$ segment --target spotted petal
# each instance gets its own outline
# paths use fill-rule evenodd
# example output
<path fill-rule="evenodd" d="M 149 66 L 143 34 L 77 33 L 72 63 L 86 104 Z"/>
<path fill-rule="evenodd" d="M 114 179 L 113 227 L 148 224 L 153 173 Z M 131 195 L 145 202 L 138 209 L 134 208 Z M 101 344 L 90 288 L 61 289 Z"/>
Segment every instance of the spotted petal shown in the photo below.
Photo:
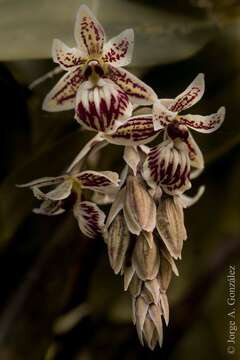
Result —
<path fill-rule="evenodd" d="M 108 41 L 109 42 L 104 45 L 103 52 L 103 60 L 108 63 L 117 67 L 122 66 L 126 66 L 131 62 L 133 50 L 134 42 L 134 33 L 132 29 L 128 29 L 122 32 L 117 36 Z"/>
<path fill-rule="evenodd" d="M 117 86 L 109 79 L 101 79 L 98 84 L 98 86 L 93 86 L 91 82 L 87 81 L 81 85 L 77 94 L 75 117 L 78 122 L 87 128 L 92 130 L 105 132 L 108 131 L 113 131 L 125 120 L 132 115 L 132 106 L 126 93 Z"/>
<path fill-rule="evenodd" d="M 54 38 L 52 49 L 52 54 L 53 60 L 54 62 L 59 64 L 64 70 L 68 70 L 73 69 L 85 63 L 85 60 L 79 49 L 75 48 L 70 48 L 64 44 L 61 40 L 55 39 Z"/>
<path fill-rule="evenodd" d="M 84 79 L 81 74 L 81 70 L 77 67 L 76 69 L 65 74 L 54 87 L 46 97 L 43 103 L 43 110 L 51 112 L 67 110 L 73 109 L 75 105 L 75 100 L 78 88 L 80 84 Z"/>
<path fill-rule="evenodd" d="M 106 191 L 111 190 L 114 188 L 118 187 L 118 185 L 119 177 L 117 173 L 110 171 L 104 171 L 100 172 L 88 170 L 84 171 L 79 174 L 75 175 L 80 181 L 81 183 L 81 187 L 86 188 L 97 191 L 104 192 L 108 192 Z"/>
<path fill-rule="evenodd" d="M 105 37 L 104 31 L 102 27 L 94 15 L 89 8 L 85 5 L 81 5 L 78 12 L 75 25 L 75 30 L 74 35 L 78 46 L 82 52 L 88 55 L 98 55 L 102 53 L 103 46 Z"/>
<path fill-rule="evenodd" d="M 210 133 L 216 131 L 222 124 L 224 120 L 225 116 L 225 109 L 226 108 L 222 107 L 215 113 L 207 116 L 193 115 L 187 115 L 179 116 L 179 120 L 189 127 L 201 133 Z"/>
<path fill-rule="evenodd" d="M 110 143 L 118 145 L 136 145 L 145 144 L 151 142 L 159 133 L 159 131 L 155 131 L 153 126 L 152 115 L 137 115 L 139 116 L 134 116 L 130 118 L 113 133 L 111 134 L 104 134 L 104 138 Z"/>
<path fill-rule="evenodd" d="M 203 155 L 198 145 L 188 130 L 188 137 L 180 142 L 176 143 L 178 144 L 176 145 L 179 150 L 186 151 L 190 159 L 191 165 L 193 167 L 197 169 L 202 170 L 204 167 L 204 160 Z"/>
<path fill-rule="evenodd" d="M 140 105 L 148 105 L 152 104 L 157 99 L 157 95 L 155 93 L 152 88 L 147 85 L 142 81 L 123 68 L 116 68 L 110 65 L 109 70 L 109 75 L 110 79 L 118 85 L 122 90 L 128 94 L 133 104 Z"/>
<path fill-rule="evenodd" d="M 84 235 L 88 237 L 93 238 L 101 234 L 104 223 L 105 218 L 105 214 L 101 211 L 97 205 L 91 202 L 87 201 L 83 201 L 75 205 L 73 211 L 74 215 L 78 222 L 79 227 L 81 231 Z"/>
<path fill-rule="evenodd" d="M 190 161 L 187 153 L 176 148 L 172 142 L 167 139 L 158 146 L 152 147 L 144 163 L 143 168 L 143 176 L 146 181 L 150 187 L 154 188 L 160 185 L 164 191 L 172 195 L 175 194 L 180 193 L 190 188 L 191 184 L 189 180 L 190 170 Z"/>
<path fill-rule="evenodd" d="M 204 76 L 204 74 L 200 73 L 186 89 L 185 91 L 184 91 L 179 95 L 175 98 L 169 107 L 169 111 L 170 110 L 174 112 L 180 112 L 192 106 L 198 102 L 202 97 L 204 93 L 205 89 Z"/>
<path fill-rule="evenodd" d="M 165 127 L 169 124 L 176 118 L 177 112 L 170 111 L 160 99 L 159 99 L 155 101 L 153 105 L 153 121 L 154 129 L 157 130 L 158 130 Z"/>

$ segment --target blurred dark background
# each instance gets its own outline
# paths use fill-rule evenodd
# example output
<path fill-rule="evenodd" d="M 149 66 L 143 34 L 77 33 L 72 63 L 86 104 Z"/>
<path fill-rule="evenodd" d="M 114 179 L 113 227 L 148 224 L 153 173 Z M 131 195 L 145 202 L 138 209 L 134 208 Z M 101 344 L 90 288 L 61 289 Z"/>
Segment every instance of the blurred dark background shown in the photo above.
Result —
<path fill-rule="evenodd" d="M 200 71 L 206 74 L 206 94 L 191 112 L 206 114 L 214 112 L 223 104 L 227 107 L 227 115 L 224 124 L 217 132 L 209 135 L 194 134 L 205 156 L 207 169 L 193 184 L 193 194 L 202 183 L 206 185 L 205 195 L 193 208 L 186 210 L 187 241 L 184 248 L 182 261 L 178 265 L 181 277 L 173 279 L 170 289 L 170 325 L 166 330 L 163 349 L 152 352 L 139 344 L 135 329 L 131 322 L 131 300 L 123 291 L 122 278 L 114 276 L 107 259 L 106 247 L 102 239 L 91 240 L 82 238 L 70 213 L 52 218 L 34 215 L 31 210 L 37 203 L 30 191 L 16 188 L 14 184 L 26 182 L 37 177 L 58 175 L 69 163 L 92 134 L 82 131 L 73 119 L 73 112 L 45 113 L 41 110 L 42 99 L 58 79 L 52 79 L 29 91 L 28 84 L 54 67 L 50 58 L 52 38 L 57 37 L 73 44 L 73 28 L 75 13 L 81 1 L 59 1 L 1 0 L 0 5 L 0 98 L 1 102 L 0 187 L 0 360 L 38 360 L 145 359 L 210 360 L 239 359 L 240 347 L 238 342 L 234 355 L 227 352 L 229 332 L 229 288 L 227 280 L 230 265 L 236 267 L 236 321 L 239 325 L 240 187 L 240 49 L 240 1 L 228 0 L 179 0 L 165 1 L 129 0 L 85 1 L 97 14 L 110 37 L 127 27 L 133 27 L 136 33 L 136 41 L 133 64 L 130 69 L 155 89 L 161 98 L 174 97 L 188 85 Z M 101 152 L 101 169 L 121 170 L 121 147 L 109 146 Z M 97 165 L 92 161 L 89 166 L 93 168 Z M 240 339 L 237 332 L 236 343 Z"/>

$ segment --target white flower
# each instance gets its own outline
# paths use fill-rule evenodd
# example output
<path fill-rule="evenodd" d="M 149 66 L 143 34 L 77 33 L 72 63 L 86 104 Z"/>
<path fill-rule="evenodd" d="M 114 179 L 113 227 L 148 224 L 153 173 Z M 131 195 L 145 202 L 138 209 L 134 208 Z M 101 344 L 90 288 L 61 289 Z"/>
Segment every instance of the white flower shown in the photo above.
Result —
<path fill-rule="evenodd" d="M 62 69 L 68 71 L 55 86 L 45 99 L 43 105 L 43 109 L 47 111 L 58 111 L 67 110 L 75 108 L 75 117 L 78 122 L 89 129 L 103 132 L 114 129 L 121 124 L 123 120 L 131 116 L 133 107 L 137 105 L 148 105 L 153 103 L 156 99 L 156 95 L 152 89 L 126 70 L 120 67 L 128 65 L 131 61 L 133 51 L 134 37 L 133 29 L 127 29 L 106 43 L 104 30 L 87 6 L 83 5 L 79 7 L 74 32 L 77 48 L 70 48 L 56 38 L 53 43 L 52 54 L 54 62 L 58 63 Z"/>
<path fill-rule="evenodd" d="M 153 126 L 156 131 L 164 130 L 164 141 L 159 145 L 148 149 L 148 153 L 143 168 L 143 176 L 150 187 L 155 188 L 159 186 L 167 193 L 173 195 L 182 193 L 191 187 L 190 179 L 196 177 L 204 169 L 204 159 L 201 151 L 187 127 L 189 127 L 203 133 L 210 133 L 218 129 L 224 120 L 225 114 L 225 108 L 221 107 L 217 112 L 208 116 L 192 115 L 179 115 L 180 111 L 184 110 L 193 105 L 202 97 L 204 90 L 204 78 L 203 74 L 199 74 L 183 93 L 182 93 L 174 99 L 159 99 L 153 105 L 153 112 L 152 116 Z"/>
<path fill-rule="evenodd" d="M 144 163 L 143 170 L 143 177 L 150 187 L 155 188 L 159 186 L 167 193 L 173 195 L 181 193 L 191 188 L 191 183 L 189 179 L 190 178 L 191 164 L 188 154 L 188 152 L 178 148 L 177 144 L 176 144 L 170 139 L 163 141 L 159 146 L 151 147 Z"/>
<path fill-rule="evenodd" d="M 205 87 L 204 82 L 204 74 L 199 74 L 187 88 L 179 95 L 174 99 L 160 99 L 156 101 L 153 106 L 153 117 L 154 129 L 157 130 L 167 127 L 169 124 L 174 123 L 185 125 L 199 132 L 204 133 L 210 133 L 218 129 L 221 125 L 224 120 L 225 116 L 225 108 L 221 107 L 216 113 L 206 116 L 196 115 L 179 115 L 180 112 L 187 109 L 195 104 L 202 98 L 204 91 Z"/>
<path fill-rule="evenodd" d="M 20 187 L 28 187 L 32 189 L 33 193 L 38 199 L 43 201 L 39 209 L 34 209 L 34 213 L 52 216 L 53 215 L 58 215 L 72 208 L 74 215 L 78 222 L 79 227 L 83 234 L 89 237 L 94 237 L 102 232 L 105 218 L 105 214 L 99 209 L 97 205 L 89 201 L 81 201 L 82 189 L 88 189 L 106 194 L 118 186 L 118 174 L 110 171 L 97 172 L 95 171 L 83 171 L 73 176 L 67 175 L 56 177 L 41 178 L 22 185 L 17 185 Z M 41 190 L 42 187 L 47 187 L 57 185 L 54 189 L 46 193 Z"/>

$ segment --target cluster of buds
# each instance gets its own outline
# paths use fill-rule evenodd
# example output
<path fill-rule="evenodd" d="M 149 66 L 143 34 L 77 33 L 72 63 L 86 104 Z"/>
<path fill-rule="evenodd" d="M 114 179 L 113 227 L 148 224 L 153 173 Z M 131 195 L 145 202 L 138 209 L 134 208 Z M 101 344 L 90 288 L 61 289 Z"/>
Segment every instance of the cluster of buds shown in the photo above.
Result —
<path fill-rule="evenodd" d="M 69 48 L 59 40 L 53 41 L 53 59 L 59 66 L 54 72 L 67 71 L 43 101 L 43 110 L 50 111 L 75 110 L 75 119 L 86 129 L 98 133 L 82 148 L 65 173 L 57 177 L 42 178 L 20 186 L 32 188 L 33 193 L 42 203 L 34 212 L 46 215 L 57 215 L 72 209 L 81 231 L 87 237 L 103 236 L 108 248 L 110 264 L 116 274 L 120 273 L 124 279 L 124 289 L 131 293 L 133 321 L 136 326 L 140 341 L 153 349 L 158 342 L 161 347 L 163 340 L 163 320 L 168 326 L 169 318 L 169 308 L 167 292 L 173 273 L 178 276 L 175 260 L 181 259 L 183 242 L 188 238 L 184 223 L 184 209 L 194 204 L 205 191 L 202 185 L 193 198 L 184 193 L 191 188 L 191 181 L 200 174 L 204 167 L 203 154 L 191 134 L 189 128 L 202 133 L 211 133 L 220 127 L 225 117 L 225 108 L 221 107 L 216 113 L 206 116 L 180 114 L 200 100 L 204 92 L 204 76 L 200 73 L 187 88 L 174 99 L 159 99 L 152 89 L 122 67 L 128 65 L 132 58 L 134 34 L 132 29 L 126 30 L 106 43 L 103 28 L 88 8 L 82 4 L 78 12 L 75 29 L 76 48 Z M 124 147 L 124 166 L 121 176 L 111 171 L 99 171 L 83 169 L 87 157 L 94 151 L 98 151 L 109 143 Z M 111 205 L 106 221 L 105 214 L 99 206 Z M 43 192 L 42 187 L 50 187 L 49 191 Z M 91 198 L 85 189 L 94 192 Z M 155 146 L 146 145 L 155 140 Z M 133 113 L 138 107 L 138 114 Z"/>

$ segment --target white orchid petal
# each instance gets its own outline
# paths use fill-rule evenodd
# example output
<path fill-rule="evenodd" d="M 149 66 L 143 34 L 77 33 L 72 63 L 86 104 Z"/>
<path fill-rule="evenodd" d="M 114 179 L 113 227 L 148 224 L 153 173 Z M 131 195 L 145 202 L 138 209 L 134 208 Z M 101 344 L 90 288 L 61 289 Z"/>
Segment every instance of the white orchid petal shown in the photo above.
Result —
<path fill-rule="evenodd" d="M 75 103 L 77 91 L 81 83 L 84 79 L 81 73 L 81 71 L 78 66 L 77 68 L 65 74 L 58 82 L 50 92 L 45 98 L 42 106 L 43 110 L 51 112 L 55 112 L 59 111 L 70 110 L 75 107 Z"/>
<path fill-rule="evenodd" d="M 174 195 L 180 194 L 191 188 L 190 175 L 191 168 L 190 167 L 190 161 L 188 157 L 184 152 L 181 151 L 178 153 L 179 161 L 178 165 L 174 174 L 172 170 L 171 164 L 169 164 L 170 168 L 170 171 L 168 167 L 168 171 L 169 173 L 161 183 L 162 188 L 167 194 Z"/>
<path fill-rule="evenodd" d="M 108 41 L 109 42 L 104 45 L 103 52 L 103 60 L 108 63 L 117 67 L 122 66 L 126 66 L 131 62 L 132 58 L 134 42 L 134 33 L 132 29 L 128 29 L 122 32 L 117 36 Z"/>
<path fill-rule="evenodd" d="M 56 67 L 43 75 L 40 77 L 36 79 L 31 83 L 30 82 L 29 89 L 31 90 L 42 83 L 60 73 L 63 72 L 63 68 L 59 66 Z"/>
<path fill-rule="evenodd" d="M 45 177 L 34 180 L 24 184 L 17 184 L 16 186 L 20 188 L 29 187 L 38 187 L 38 188 L 42 187 L 49 186 L 60 183 L 60 182 L 64 181 L 66 177 L 64 176 L 60 176 L 58 177 Z"/>
<path fill-rule="evenodd" d="M 201 197 L 205 191 L 205 186 L 200 186 L 196 194 L 192 197 L 188 196 L 185 194 L 183 194 L 179 195 L 178 200 L 181 204 L 183 208 L 186 208 L 190 207 L 196 203 Z"/>
<path fill-rule="evenodd" d="M 157 99 L 162 102 L 160 103 L 169 110 L 174 103 L 175 99 L 165 98 L 163 99 Z"/>
<path fill-rule="evenodd" d="M 143 176 L 145 180 L 151 188 L 155 188 L 160 185 L 164 191 L 170 194 L 174 194 L 185 191 L 186 189 L 190 188 L 189 173 L 190 175 L 190 161 L 187 153 L 174 147 L 174 143 L 170 140 L 165 140 L 158 146 L 152 147 L 148 155 L 147 156 L 143 166 Z"/>
<path fill-rule="evenodd" d="M 37 198 L 39 200 L 49 200 L 46 197 L 44 192 L 42 191 L 37 187 L 32 187 L 31 189 L 35 198 Z"/>
<path fill-rule="evenodd" d="M 61 66 L 62 69 L 66 70 L 70 70 L 75 68 L 85 63 L 85 61 L 86 61 L 82 55 L 80 50 L 76 48 L 70 48 L 64 44 L 61 40 L 57 39 L 53 39 L 52 53 L 53 61 Z"/>
<path fill-rule="evenodd" d="M 186 89 L 186 90 L 176 97 L 172 104 L 169 106 L 169 110 L 173 111 L 174 112 L 180 112 L 192 106 L 198 102 L 202 97 L 204 93 L 205 89 L 204 74 L 200 73 Z"/>
<path fill-rule="evenodd" d="M 66 199 L 71 193 L 72 188 L 73 184 L 71 179 L 65 181 L 59 185 L 53 190 L 45 194 L 45 196 L 49 199 L 53 201 L 56 201 Z"/>
<path fill-rule="evenodd" d="M 157 98 L 157 96 L 153 89 L 147 85 L 142 81 L 123 68 L 116 68 L 112 66 L 109 69 L 109 78 L 119 86 L 130 98 L 133 104 L 142 105 L 151 105 Z"/>
<path fill-rule="evenodd" d="M 43 200 L 39 208 L 32 209 L 35 214 L 39 214 L 47 216 L 53 216 L 61 214 L 65 212 L 65 209 L 62 208 L 62 202 L 60 201 L 53 201 L 48 199 L 45 194 L 38 189 L 36 188 L 34 192 L 35 192 L 35 195 L 38 199 Z"/>
<path fill-rule="evenodd" d="M 152 115 L 139 115 L 130 118 L 113 133 L 111 134 L 104 134 L 104 138 L 110 143 L 118 145 L 125 145 L 127 146 L 145 144 L 151 142 L 159 133 L 159 131 L 155 131 L 153 127 Z"/>
<path fill-rule="evenodd" d="M 129 100 L 128 95 L 117 86 L 109 79 L 102 79 L 100 87 L 100 85 L 96 87 L 88 88 L 84 82 L 80 87 L 77 93 L 75 113 L 75 119 L 83 126 L 91 130 L 105 132 L 114 131 L 116 128 L 116 122 L 118 122 L 118 126 L 125 122 L 132 114 L 132 105 Z"/>
<path fill-rule="evenodd" d="M 79 227 L 82 233 L 86 236 L 90 238 L 93 238 L 101 234 L 104 225 L 105 215 L 99 208 L 97 205 L 91 202 L 87 201 L 83 201 L 74 205 L 73 211 L 74 215 L 78 222 Z"/>
<path fill-rule="evenodd" d="M 190 180 L 194 179 L 201 175 L 202 171 L 203 173 L 203 168 L 199 169 L 191 169 L 190 178 Z"/>
<path fill-rule="evenodd" d="M 70 179 L 66 179 L 68 180 L 65 180 L 61 183 L 54 189 L 47 193 L 42 192 L 39 188 L 42 185 L 31 187 L 34 196 L 39 200 L 43 201 L 39 208 L 38 209 L 34 209 L 33 211 L 38 214 L 49 215 L 49 216 L 53 215 L 57 215 L 65 211 L 66 210 L 62 208 L 62 201 L 70 196 L 72 188 L 72 180 Z M 49 186 L 49 184 L 48 184 L 44 186 Z"/>
<path fill-rule="evenodd" d="M 52 216 L 56 216 L 61 214 L 65 212 L 65 209 L 60 208 L 55 211 L 51 212 L 49 212 L 43 208 L 39 207 L 41 208 L 35 208 L 33 209 L 33 213 L 34 213 L 38 215 Z"/>
<path fill-rule="evenodd" d="M 81 5 L 78 11 L 75 25 L 75 29 L 74 33 L 76 42 L 81 51 L 87 55 L 98 55 L 102 53 L 103 46 L 105 38 L 105 36 L 103 28 L 98 21 L 90 9 L 85 5 Z"/>
<path fill-rule="evenodd" d="M 80 179 L 81 187 L 84 188 L 89 188 L 87 189 L 103 192 L 107 192 L 107 191 L 112 189 L 118 187 L 119 179 L 119 175 L 115 172 L 109 171 L 105 171 L 99 172 L 91 170 L 87 170 L 75 175 L 75 176 L 79 181 Z"/>
<path fill-rule="evenodd" d="M 152 147 L 143 165 L 143 176 L 145 180 L 151 188 L 161 185 L 172 185 L 177 183 L 180 179 L 180 175 L 184 172 L 185 166 L 186 161 L 184 161 L 186 156 L 180 157 L 181 152 L 176 150 L 172 141 L 170 140 L 164 140 L 160 145 Z M 176 167 L 175 161 L 178 165 Z"/>
<path fill-rule="evenodd" d="M 169 124 L 176 118 L 177 112 L 170 111 L 161 101 L 159 99 L 155 101 L 153 105 L 153 122 L 154 128 L 155 130 L 159 130 L 165 127 Z"/>
<path fill-rule="evenodd" d="M 225 107 L 221 107 L 216 113 L 206 116 L 196 115 L 190 115 L 192 114 L 179 116 L 179 120 L 181 121 L 187 126 L 201 133 L 210 133 L 216 131 L 222 124 L 224 120 L 225 116 Z"/>
<path fill-rule="evenodd" d="M 204 166 L 204 160 L 203 155 L 198 145 L 188 130 L 188 137 L 184 140 L 178 143 L 177 148 L 187 153 L 190 159 L 190 163 L 192 167 L 196 168 L 200 172 L 203 170 Z M 191 178 L 193 178 L 193 172 L 191 172 Z"/>

